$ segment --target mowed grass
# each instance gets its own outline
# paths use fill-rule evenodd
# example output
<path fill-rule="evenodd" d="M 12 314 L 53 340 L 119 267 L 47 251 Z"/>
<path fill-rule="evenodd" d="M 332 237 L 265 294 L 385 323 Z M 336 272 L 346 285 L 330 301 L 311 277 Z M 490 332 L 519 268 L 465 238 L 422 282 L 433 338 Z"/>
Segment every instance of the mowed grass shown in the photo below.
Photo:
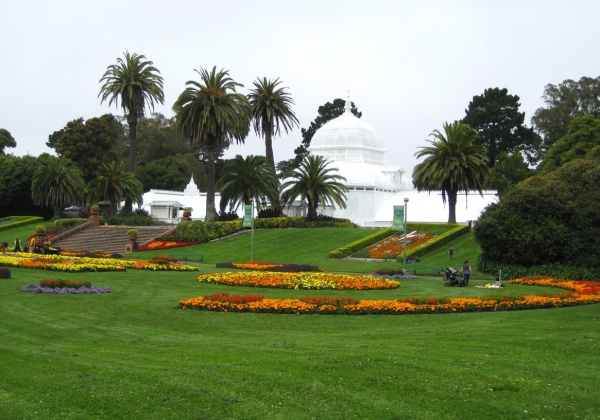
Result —
<path fill-rule="evenodd" d="M 265 295 L 270 297 L 337 296 L 390 299 L 414 296 L 474 296 L 492 294 L 514 295 L 540 293 L 548 288 L 509 285 L 503 290 L 443 287 L 441 278 L 403 280 L 399 289 L 387 291 L 305 291 L 232 287 L 202 284 L 195 280 L 197 274 L 130 270 L 122 273 L 93 273 L 71 274 L 12 268 L 13 279 L 0 280 L 0 419 L 40 418 L 49 419 L 115 418 L 176 419 L 442 419 L 516 418 L 549 419 L 596 418 L 600 415 L 598 341 L 600 337 L 600 305 L 562 309 L 487 313 L 387 316 L 335 316 L 220 313 L 177 309 L 177 300 L 218 292 Z M 324 241 L 351 242 L 333 232 L 321 233 L 298 229 L 295 242 L 300 250 L 290 251 L 284 231 L 259 231 L 254 234 L 279 232 L 279 242 L 265 254 L 255 254 L 255 260 L 327 265 Z M 19 287 L 47 278 L 88 279 L 97 285 L 113 287 L 114 293 L 105 295 L 37 295 L 19 292 Z M 247 233 L 234 238 L 196 246 L 199 253 L 205 251 L 210 263 L 198 265 L 203 272 L 215 271 L 214 262 L 246 260 L 241 244 Z M 367 272 L 379 263 L 337 261 L 357 272 Z M 465 248 L 455 245 L 456 257 L 472 245 L 465 236 Z M 442 261 L 447 249 L 429 255 Z M 278 235 L 265 237 L 263 246 Z M 152 253 L 138 253 L 139 257 L 149 257 Z M 484 284 L 485 278 L 471 283 Z"/>

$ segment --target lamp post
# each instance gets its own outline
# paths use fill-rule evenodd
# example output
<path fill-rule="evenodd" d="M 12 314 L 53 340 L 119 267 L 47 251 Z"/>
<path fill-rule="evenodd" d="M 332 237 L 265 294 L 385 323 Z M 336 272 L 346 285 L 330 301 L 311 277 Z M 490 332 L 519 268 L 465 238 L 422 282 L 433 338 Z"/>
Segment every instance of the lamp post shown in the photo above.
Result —
<path fill-rule="evenodd" d="M 403 268 L 403 272 L 406 273 L 406 257 L 407 237 L 407 204 L 409 200 L 408 198 L 404 198 L 404 249 Z"/>

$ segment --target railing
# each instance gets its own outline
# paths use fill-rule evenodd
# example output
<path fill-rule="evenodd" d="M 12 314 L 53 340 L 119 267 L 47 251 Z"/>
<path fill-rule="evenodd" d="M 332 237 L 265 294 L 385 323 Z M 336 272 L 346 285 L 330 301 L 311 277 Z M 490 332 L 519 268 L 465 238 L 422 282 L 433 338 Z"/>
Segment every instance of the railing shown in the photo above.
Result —
<path fill-rule="evenodd" d="M 80 225 L 74 227 L 53 237 L 51 240 L 54 244 L 58 241 L 71 237 L 72 235 L 80 232 L 92 226 L 92 222 L 93 221 L 89 220 L 88 221 Z"/>

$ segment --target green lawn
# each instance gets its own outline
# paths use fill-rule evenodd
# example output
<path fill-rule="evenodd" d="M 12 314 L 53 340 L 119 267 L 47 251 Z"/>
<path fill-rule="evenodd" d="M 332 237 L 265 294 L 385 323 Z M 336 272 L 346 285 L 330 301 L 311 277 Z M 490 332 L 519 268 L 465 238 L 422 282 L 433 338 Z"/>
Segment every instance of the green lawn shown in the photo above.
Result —
<path fill-rule="evenodd" d="M 13 279 L 0 280 L 0 418 L 80 419 L 85 418 L 328 419 L 547 418 L 596 418 L 600 410 L 596 389 L 600 376 L 597 356 L 600 333 L 600 306 L 517 312 L 388 316 L 311 316 L 221 313 L 177 309 L 177 300 L 222 291 L 280 296 L 328 295 L 389 298 L 407 296 L 443 296 L 468 292 L 473 294 L 498 293 L 494 290 L 446 288 L 437 279 L 403 280 L 400 290 L 344 293 L 227 287 L 197 283 L 194 273 L 155 272 L 131 270 L 121 273 L 58 274 L 35 270 L 13 269 Z M 113 295 L 36 295 L 19 292 L 18 287 L 50 276 L 91 280 L 94 284 L 113 287 Z M 510 285 L 504 293 L 539 292 L 544 288 Z"/>
<path fill-rule="evenodd" d="M 84 418 L 205 419 L 550 419 L 598 418 L 600 414 L 598 341 L 600 337 L 600 305 L 547 310 L 433 315 L 357 316 L 282 315 L 223 313 L 176 309 L 178 300 L 218 292 L 262 294 L 269 297 L 336 296 L 389 299 L 416 296 L 473 296 L 497 294 L 515 295 L 541 293 L 548 288 L 510 285 L 503 290 L 443 287 L 441 278 L 403 280 L 399 289 L 387 291 L 303 291 L 220 286 L 197 283 L 195 273 L 138 271 L 71 274 L 12 268 L 13 278 L 0 280 L 0 419 L 80 419 Z M 263 261 L 310 263 L 332 269 L 368 272 L 374 263 L 327 260 L 327 251 L 371 232 L 346 229 L 255 231 L 255 259 Z M 47 278 L 90 279 L 95 285 L 112 287 L 115 293 L 104 295 L 37 295 L 19 292 L 19 287 Z M 203 273 L 214 271 L 214 262 L 249 260 L 249 234 L 194 247 L 197 252 L 207 253 L 208 263 L 199 265 Z M 467 236 L 452 243 L 460 260 L 476 250 Z M 427 263 L 444 262 L 447 249 L 428 254 Z M 140 258 L 166 252 L 137 253 Z M 488 279 L 472 280 L 472 285 L 484 284 Z"/>

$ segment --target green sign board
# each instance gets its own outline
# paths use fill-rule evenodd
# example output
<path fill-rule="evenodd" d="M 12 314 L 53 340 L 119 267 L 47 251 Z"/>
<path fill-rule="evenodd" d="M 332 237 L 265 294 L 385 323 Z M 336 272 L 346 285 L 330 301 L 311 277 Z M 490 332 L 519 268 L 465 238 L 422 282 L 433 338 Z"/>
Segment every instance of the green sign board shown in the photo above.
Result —
<path fill-rule="evenodd" d="M 245 205 L 245 210 L 243 223 L 243 227 L 252 227 L 253 225 L 253 207 L 250 203 L 250 205 Z"/>
<path fill-rule="evenodd" d="M 404 229 L 404 206 L 394 206 L 393 209 L 393 214 L 394 214 L 392 226 L 392 230 L 401 231 L 405 230 Z"/>

